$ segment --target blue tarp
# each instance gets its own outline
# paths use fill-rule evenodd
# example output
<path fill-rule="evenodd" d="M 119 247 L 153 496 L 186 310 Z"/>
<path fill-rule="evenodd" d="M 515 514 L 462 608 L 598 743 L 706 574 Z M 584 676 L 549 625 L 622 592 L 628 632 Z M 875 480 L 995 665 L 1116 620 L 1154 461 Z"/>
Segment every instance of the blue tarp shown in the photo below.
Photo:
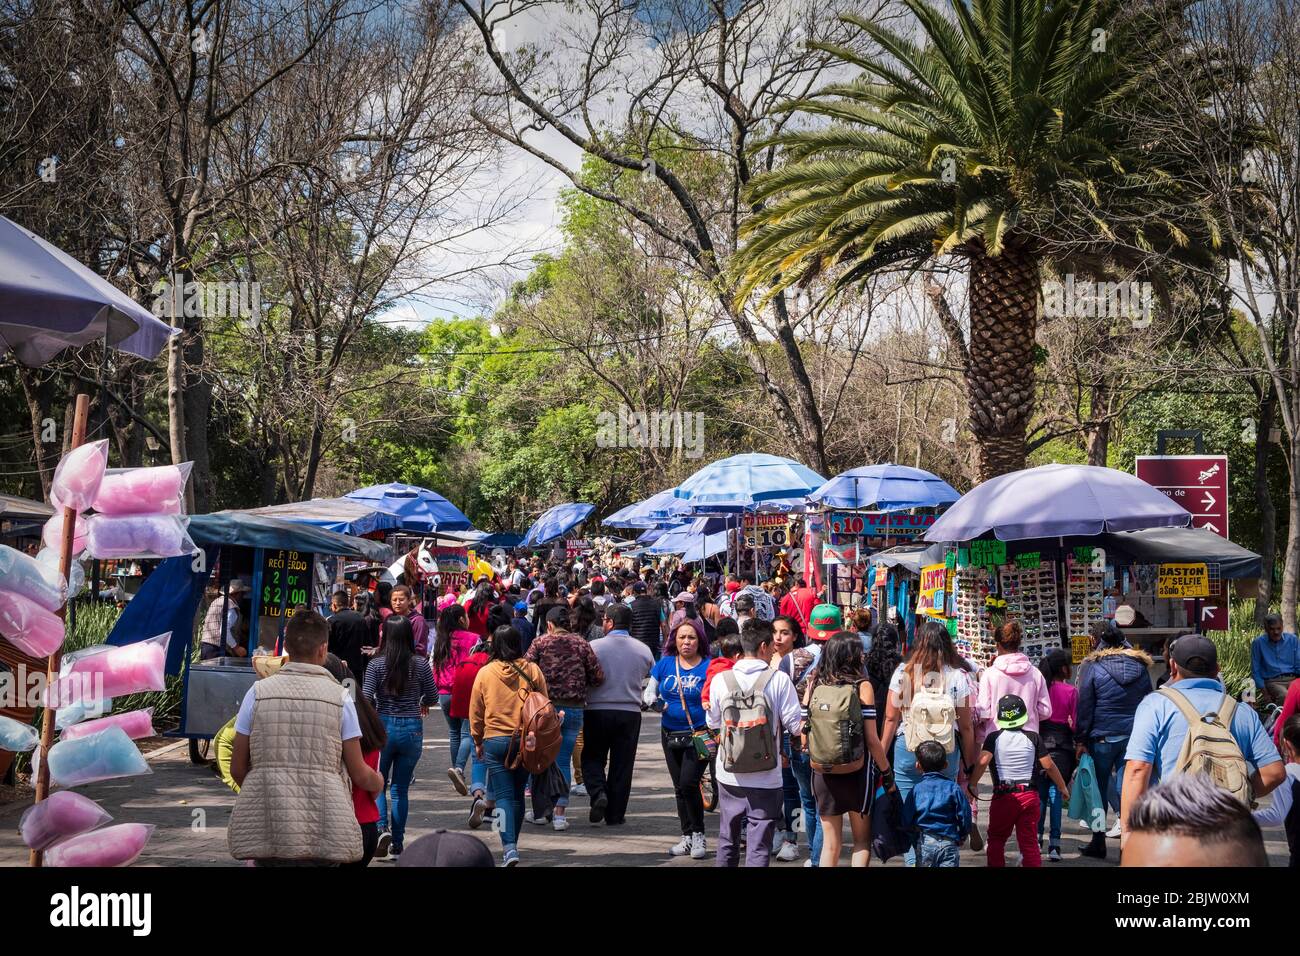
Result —
<path fill-rule="evenodd" d="M 189 533 L 194 543 L 201 546 L 228 545 L 273 549 L 288 549 L 312 553 L 331 554 L 389 564 L 393 559 L 392 548 L 384 544 L 274 517 L 241 511 L 223 511 L 214 514 L 192 516 L 189 520 Z"/>
<path fill-rule="evenodd" d="M 345 498 L 325 498 L 245 510 L 241 513 L 270 517 L 302 524 L 306 524 L 341 534 L 360 535 L 399 529 L 402 523 L 398 517 L 369 503 Z"/>
<path fill-rule="evenodd" d="M 523 533 L 513 532 L 500 532 L 487 535 L 476 543 L 478 547 L 491 549 L 496 548 L 512 549 L 520 546 L 524 537 Z"/>

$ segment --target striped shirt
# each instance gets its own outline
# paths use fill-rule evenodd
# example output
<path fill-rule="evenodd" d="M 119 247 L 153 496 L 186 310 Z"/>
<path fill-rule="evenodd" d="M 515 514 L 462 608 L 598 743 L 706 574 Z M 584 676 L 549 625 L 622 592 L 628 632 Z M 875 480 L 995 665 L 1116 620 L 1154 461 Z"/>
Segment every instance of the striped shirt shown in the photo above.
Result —
<path fill-rule="evenodd" d="M 362 690 L 365 697 L 373 703 L 381 716 L 400 717 L 420 717 L 420 706 L 432 706 L 438 699 L 437 689 L 428 658 L 416 656 L 412 658 L 409 676 L 403 694 L 398 697 L 389 696 L 383 689 L 386 677 L 386 664 L 383 656 L 376 656 L 366 668 Z"/>

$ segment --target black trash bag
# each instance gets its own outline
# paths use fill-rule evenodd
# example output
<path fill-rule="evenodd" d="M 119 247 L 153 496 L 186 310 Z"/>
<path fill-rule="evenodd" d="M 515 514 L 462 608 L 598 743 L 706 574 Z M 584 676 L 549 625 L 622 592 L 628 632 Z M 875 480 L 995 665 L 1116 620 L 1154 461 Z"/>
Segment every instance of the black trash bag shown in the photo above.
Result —
<path fill-rule="evenodd" d="M 556 761 L 543 774 L 531 776 L 531 799 L 534 818 L 540 820 L 552 815 L 557 800 L 569 793 L 569 787 Z"/>
<path fill-rule="evenodd" d="M 871 816 L 872 850 L 877 860 L 883 863 L 893 857 L 902 855 L 913 846 L 912 836 L 902 827 L 903 802 L 898 792 L 896 788 L 877 795 Z"/>

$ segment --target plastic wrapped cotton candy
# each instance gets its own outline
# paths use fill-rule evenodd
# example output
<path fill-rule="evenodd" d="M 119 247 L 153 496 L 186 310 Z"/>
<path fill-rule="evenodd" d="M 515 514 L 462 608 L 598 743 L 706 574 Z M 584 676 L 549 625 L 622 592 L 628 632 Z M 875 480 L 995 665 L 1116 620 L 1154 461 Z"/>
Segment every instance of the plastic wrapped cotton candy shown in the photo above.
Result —
<path fill-rule="evenodd" d="M 71 563 L 66 584 L 67 599 L 70 600 L 78 595 L 84 586 L 85 580 L 85 571 L 81 562 L 74 557 Z M 44 547 L 36 555 L 35 560 L 61 578 L 61 557 L 59 549 Z"/>
<path fill-rule="evenodd" d="M 115 726 L 91 735 L 73 740 L 61 740 L 50 748 L 47 756 L 50 780 L 59 787 L 73 787 L 104 780 L 150 773 L 152 772 L 138 748 L 121 728 Z"/>
<path fill-rule="evenodd" d="M 79 699 L 56 709 L 55 726 L 58 731 L 63 732 L 72 726 L 88 720 L 105 716 L 111 712 L 113 704 L 112 698 L 99 700 L 91 699 Z"/>
<path fill-rule="evenodd" d="M 184 491 L 192 466 L 192 461 L 178 465 L 167 465 L 155 467 L 107 470 L 93 504 L 95 512 L 112 515 L 182 514 Z"/>
<path fill-rule="evenodd" d="M 126 823 L 103 828 L 66 839 L 54 844 L 45 852 L 44 865 L 52 867 L 117 867 L 128 866 L 138 858 L 147 844 L 155 828 L 152 824 Z"/>
<path fill-rule="evenodd" d="M 45 547 L 61 553 L 63 542 L 64 512 L 60 508 L 45 524 L 42 533 L 42 541 Z M 73 556 L 78 555 L 85 551 L 87 543 L 87 520 L 79 515 L 75 518 L 73 544 Z"/>
<path fill-rule="evenodd" d="M 57 682 L 62 685 L 66 680 L 93 693 L 88 695 L 84 693 L 69 696 L 67 700 L 77 700 L 87 696 L 94 700 L 100 697 L 115 697 L 133 693 L 165 690 L 165 672 L 166 650 L 172 633 L 168 632 L 151 639 L 118 647 L 81 658 L 73 662 L 66 675 Z"/>
<path fill-rule="evenodd" d="M 0 589 L 25 597 L 50 612 L 57 612 L 66 601 L 67 589 L 64 581 L 56 566 L 52 568 L 41 561 L 5 545 L 0 545 Z"/>
<path fill-rule="evenodd" d="M 133 740 L 155 736 L 155 730 L 152 724 L 153 707 L 91 720 L 68 727 L 62 733 L 61 740 L 71 740 L 97 733 L 114 726 L 119 727 Z"/>
<path fill-rule="evenodd" d="M 57 840 L 82 834 L 101 826 L 111 820 L 112 816 L 93 800 L 73 791 L 56 791 L 41 802 L 27 809 L 20 819 L 19 830 L 25 844 L 32 850 L 44 850 Z"/>
<path fill-rule="evenodd" d="M 195 547 L 186 530 L 187 518 L 173 515 L 130 515 L 118 516 L 97 514 L 88 518 L 86 544 L 89 556 L 100 559 L 145 558 L 164 558 L 193 553 Z"/>
<path fill-rule="evenodd" d="M 71 451 L 63 457 L 56 469 L 51 488 L 52 498 L 57 499 L 61 506 L 71 508 L 80 513 L 90 509 L 104 476 L 108 460 L 108 438 L 85 444 Z"/>
<path fill-rule="evenodd" d="M 23 596 L 0 590 L 0 634 L 22 652 L 33 657 L 43 658 L 55 653 L 62 644 L 64 637 L 64 623 L 59 617 Z"/>
<path fill-rule="evenodd" d="M 40 733 L 33 725 L 26 724 L 6 716 L 0 715 L 0 750 L 18 753 L 33 751 L 40 741 Z"/>

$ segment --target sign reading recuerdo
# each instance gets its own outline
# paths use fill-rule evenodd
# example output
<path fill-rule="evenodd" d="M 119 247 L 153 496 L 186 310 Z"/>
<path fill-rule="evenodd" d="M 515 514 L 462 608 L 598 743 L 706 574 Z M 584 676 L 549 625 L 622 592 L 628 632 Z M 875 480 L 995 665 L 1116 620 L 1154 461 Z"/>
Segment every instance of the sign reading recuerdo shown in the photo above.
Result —
<path fill-rule="evenodd" d="M 297 604 L 310 604 L 311 569 L 313 554 L 281 549 L 277 551 L 266 550 L 262 571 L 261 614 L 272 617 L 280 617 L 282 603 L 290 614 Z"/>

